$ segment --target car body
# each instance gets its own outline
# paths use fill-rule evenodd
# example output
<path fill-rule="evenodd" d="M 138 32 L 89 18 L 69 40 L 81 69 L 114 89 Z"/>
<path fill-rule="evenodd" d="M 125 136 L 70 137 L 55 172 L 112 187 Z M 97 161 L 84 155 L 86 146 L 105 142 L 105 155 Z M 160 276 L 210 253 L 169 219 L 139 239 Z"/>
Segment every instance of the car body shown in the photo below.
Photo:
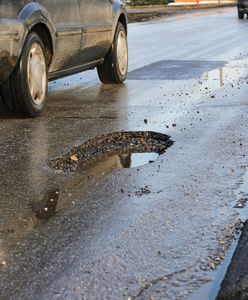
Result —
<path fill-rule="evenodd" d="M 237 3 L 238 15 L 239 19 L 244 19 L 244 14 L 248 14 L 248 0 L 238 0 Z"/>
<path fill-rule="evenodd" d="M 1 0 L 0 5 L 0 77 L 2 102 L 8 109 L 25 115 L 34 116 L 39 114 L 43 109 L 47 91 L 47 81 L 59 78 L 97 67 L 99 76 L 103 83 L 109 82 L 120 83 L 125 80 L 127 72 L 127 17 L 123 3 L 118 0 L 39 0 L 35 1 L 25 0 L 20 1 L 12 0 Z M 8 89 L 20 89 L 17 95 L 12 95 Z M 33 89 L 38 91 L 39 102 L 35 100 Z M 117 65 L 115 72 L 110 68 Z M 33 107 L 27 108 L 33 100 Z M 41 101 L 43 106 L 39 107 Z M 28 95 L 25 89 L 29 90 Z M 120 74 L 110 74 L 111 72 Z"/>

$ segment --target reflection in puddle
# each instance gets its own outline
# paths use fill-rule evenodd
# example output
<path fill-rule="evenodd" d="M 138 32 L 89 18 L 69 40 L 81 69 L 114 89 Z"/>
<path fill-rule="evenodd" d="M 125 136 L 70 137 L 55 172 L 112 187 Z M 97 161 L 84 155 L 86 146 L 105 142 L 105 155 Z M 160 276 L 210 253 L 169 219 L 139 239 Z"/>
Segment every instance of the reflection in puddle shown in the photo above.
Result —
<path fill-rule="evenodd" d="M 59 211 L 63 209 L 69 208 L 73 201 L 73 192 L 82 187 L 84 185 L 87 189 L 87 184 L 90 179 L 98 180 L 106 174 L 112 170 L 126 168 L 133 168 L 142 166 L 152 162 L 156 161 L 159 156 L 159 154 L 153 152 L 149 153 L 138 153 L 126 152 L 124 153 L 120 153 L 113 155 L 96 159 L 88 163 L 80 165 L 76 174 L 67 178 L 63 184 L 60 188 L 53 191 L 48 192 L 46 196 L 40 201 L 32 204 L 32 209 L 37 219 L 42 220 L 46 220 L 53 216 Z"/>
<path fill-rule="evenodd" d="M 112 170 L 126 168 L 133 168 L 142 166 L 156 161 L 160 154 L 154 152 L 146 153 L 139 153 L 125 152 L 113 155 L 100 158 L 90 161 L 92 162 L 81 164 L 78 168 L 77 172 L 75 175 L 68 177 L 60 188 L 53 191 L 48 192 L 46 196 L 40 201 L 32 204 L 32 209 L 36 217 L 40 220 L 44 220 L 48 219 L 54 215 L 59 211 L 63 209 L 69 208 L 72 203 L 73 205 L 73 192 L 82 187 L 84 185 L 87 189 L 87 184 L 90 179 L 99 180 L 106 174 Z"/>
<path fill-rule="evenodd" d="M 133 168 L 142 166 L 156 161 L 160 154 L 154 152 L 148 153 L 138 153 L 126 152 L 95 159 L 88 163 L 80 165 L 77 171 L 74 175 L 67 177 L 61 186 L 50 191 L 40 200 L 32 203 L 30 208 L 23 211 L 17 218 L 13 219 L 7 224 L 2 224 L 0 227 L 0 262 L 5 260 L 9 249 L 24 239 L 36 228 L 42 225 L 58 212 L 70 208 L 75 202 L 75 196 L 78 192 L 83 193 L 91 186 L 93 182 L 99 181 L 105 175 L 112 170 L 127 168 Z"/>
<path fill-rule="evenodd" d="M 51 217 L 56 213 L 59 202 L 60 194 L 59 190 L 54 190 L 56 191 L 49 191 L 42 201 L 32 203 L 32 209 L 37 219 L 41 220 L 45 220 L 50 218 Z"/>
<path fill-rule="evenodd" d="M 128 165 L 123 164 L 123 167 L 126 168 L 133 168 L 145 165 L 152 162 L 156 161 L 159 155 L 158 153 L 153 153 L 154 152 L 150 153 L 132 153 L 130 157 L 130 165 L 126 164 Z M 123 161 L 123 160 L 124 159 L 120 160 Z"/>
<path fill-rule="evenodd" d="M 78 173 L 83 175 L 89 174 L 95 178 L 98 178 L 103 175 L 110 171 L 115 169 L 132 168 L 143 166 L 147 164 L 155 162 L 159 158 L 159 154 L 154 152 L 136 153 L 128 152 L 124 152 L 116 154 L 107 156 L 93 160 L 89 163 L 83 164 L 78 168 Z"/>
<path fill-rule="evenodd" d="M 156 161 L 159 156 L 159 154 L 154 152 L 148 153 L 132 153 L 128 152 L 130 153 L 121 153 L 103 158 L 97 160 L 91 164 L 90 164 L 92 168 L 96 168 L 97 169 L 101 172 L 106 172 L 110 170 L 116 169 L 129 168 L 134 168 L 146 165 L 147 164 Z M 79 173 L 80 171 L 80 166 L 79 168 Z M 83 168 L 82 166 L 81 169 Z"/>
<path fill-rule="evenodd" d="M 4 224 L 0 224 L 0 266 L 2 261 L 4 261 L 10 249 L 23 242 L 35 229 L 39 227 L 60 211 L 68 209 L 78 201 L 87 200 L 82 197 L 93 189 L 102 181 L 105 174 L 113 170 L 137 167 L 153 162 L 170 147 L 174 144 L 166 134 L 153 132 L 142 131 L 138 132 L 116 132 L 102 135 L 87 141 L 76 147 L 66 154 L 52 162 L 55 171 L 62 175 L 64 170 L 73 170 L 72 176 L 62 177 L 61 180 L 65 179 L 60 186 L 55 186 L 49 189 L 45 194 L 38 195 L 29 207 L 25 208 L 16 216 Z"/>

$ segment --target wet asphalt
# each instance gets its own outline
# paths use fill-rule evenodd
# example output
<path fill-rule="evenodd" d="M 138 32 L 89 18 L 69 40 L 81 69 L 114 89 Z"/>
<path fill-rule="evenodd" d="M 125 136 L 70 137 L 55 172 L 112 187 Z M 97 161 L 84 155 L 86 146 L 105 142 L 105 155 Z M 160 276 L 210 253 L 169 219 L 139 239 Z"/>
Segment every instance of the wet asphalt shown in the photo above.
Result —
<path fill-rule="evenodd" d="M 216 268 L 223 259 L 240 223 L 238 210 L 234 207 L 238 200 L 237 192 L 247 171 L 248 119 L 248 42 L 245 38 L 248 27 L 248 20 L 238 21 L 235 8 L 225 8 L 171 17 L 129 26 L 130 74 L 123 86 L 101 85 L 94 70 L 50 83 L 48 105 L 42 116 L 34 119 L 25 119 L 1 115 L 0 124 L 0 276 L 0 299 L 192 299 L 199 288 L 213 280 L 212 269 Z M 72 173 L 57 172 L 50 167 L 51 161 L 68 153 L 76 146 L 103 134 L 123 131 L 152 131 L 169 135 L 174 142 L 155 162 L 132 168 L 113 168 L 111 159 L 98 164 L 93 164 Z M 201 299 L 209 299 L 208 291 L 201 295 Z"/>

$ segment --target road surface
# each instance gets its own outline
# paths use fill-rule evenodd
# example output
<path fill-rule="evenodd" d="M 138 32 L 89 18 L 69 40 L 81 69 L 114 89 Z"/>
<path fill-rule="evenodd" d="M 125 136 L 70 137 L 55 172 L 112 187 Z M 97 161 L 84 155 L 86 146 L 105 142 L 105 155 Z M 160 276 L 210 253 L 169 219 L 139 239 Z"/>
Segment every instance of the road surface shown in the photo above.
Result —
<path fill-rule="evenodd" d="M 1 115 L 0 124 L 0 299 L 191 299 L 196 292 L 214 279 L 212 270 L 222 261 L 239 225 L 239 209 L 233 208 L 241 196 L 237 192 L 247 171 L 248 157 L 248 96 L 248 59 L 247 20 L 237 20 L 236 8 L 223 8 L 161 19 L 145 23 L 129 25 L 130 68 L 128 81 L 122 86 L 102 86 L 94 70 L 50 83 L 48 106 L 40 118 L 25 119 Z M 102 134 L 122 131 L 153 131 L 170 135 L 174 144 L 154 162 L 138 167 L 123 169 L 112 167 L 112 162 L 104 162 L 79 172 L 67 174 L 50 169 L 50 161 L 70 151 L 73 147 Z M 208 290 L 200 299 L 208 299 Z"/>

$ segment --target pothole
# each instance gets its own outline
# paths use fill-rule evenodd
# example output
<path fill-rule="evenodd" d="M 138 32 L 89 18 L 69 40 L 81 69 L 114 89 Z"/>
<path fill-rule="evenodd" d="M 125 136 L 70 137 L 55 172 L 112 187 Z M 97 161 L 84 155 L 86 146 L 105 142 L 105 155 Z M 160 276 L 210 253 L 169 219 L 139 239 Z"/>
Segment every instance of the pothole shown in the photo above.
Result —
<path fill-rule="evenodd" d="M 119 132 L 102 135 L 89 140 L 74 148 L 69 152 L 51 161 L 51 167 L 57 172 L 71 172 L 78 171 L 66 178 L 61 185 L 50 191 L 39 201 L 32 203 L 32 211 L 38 221 L 44 222 L 60 211 L 68 208 L 75 203 L 75 199 L 74 195 L 80 190 L 80 195 L 83 189 L 88 190 L 91 185 L 91 179 L 99 180 L 109 172 L 113 170 L 127 168 L 136 168 L 156 161 L 161 154 L 165 153 L 166 149 L 171 146 L 173 142 L 168 135 L 160 133 L 147 132 Z M 147 185 L 135 191 L 134 195 L 138 197 L 151 193 L 149 185 Z M 125 191 L 121 189 L 123 194 Z"/>
<path fill-rule="evenodd" d="M 80 167 L 86 164 L 96 164 L 100 166 L 107 163 L 114 165 L 117 168 L 127 168 L 138 167 L 155 161 L 159 155 L 165 153 L 166 149 L 171 146 L 173 142 L 168 135 L 160 133 L 147 131 L 144 132 L 140 131 L 136 132 L 130 131 L 132 132 L 114 132 L 116 133 L 105 134 L 89 140 L 74 148 L 68 153 L 51 161 L 50 165 L 55 171 L 62 172 L 74 172 L 80 165 Z"/>

